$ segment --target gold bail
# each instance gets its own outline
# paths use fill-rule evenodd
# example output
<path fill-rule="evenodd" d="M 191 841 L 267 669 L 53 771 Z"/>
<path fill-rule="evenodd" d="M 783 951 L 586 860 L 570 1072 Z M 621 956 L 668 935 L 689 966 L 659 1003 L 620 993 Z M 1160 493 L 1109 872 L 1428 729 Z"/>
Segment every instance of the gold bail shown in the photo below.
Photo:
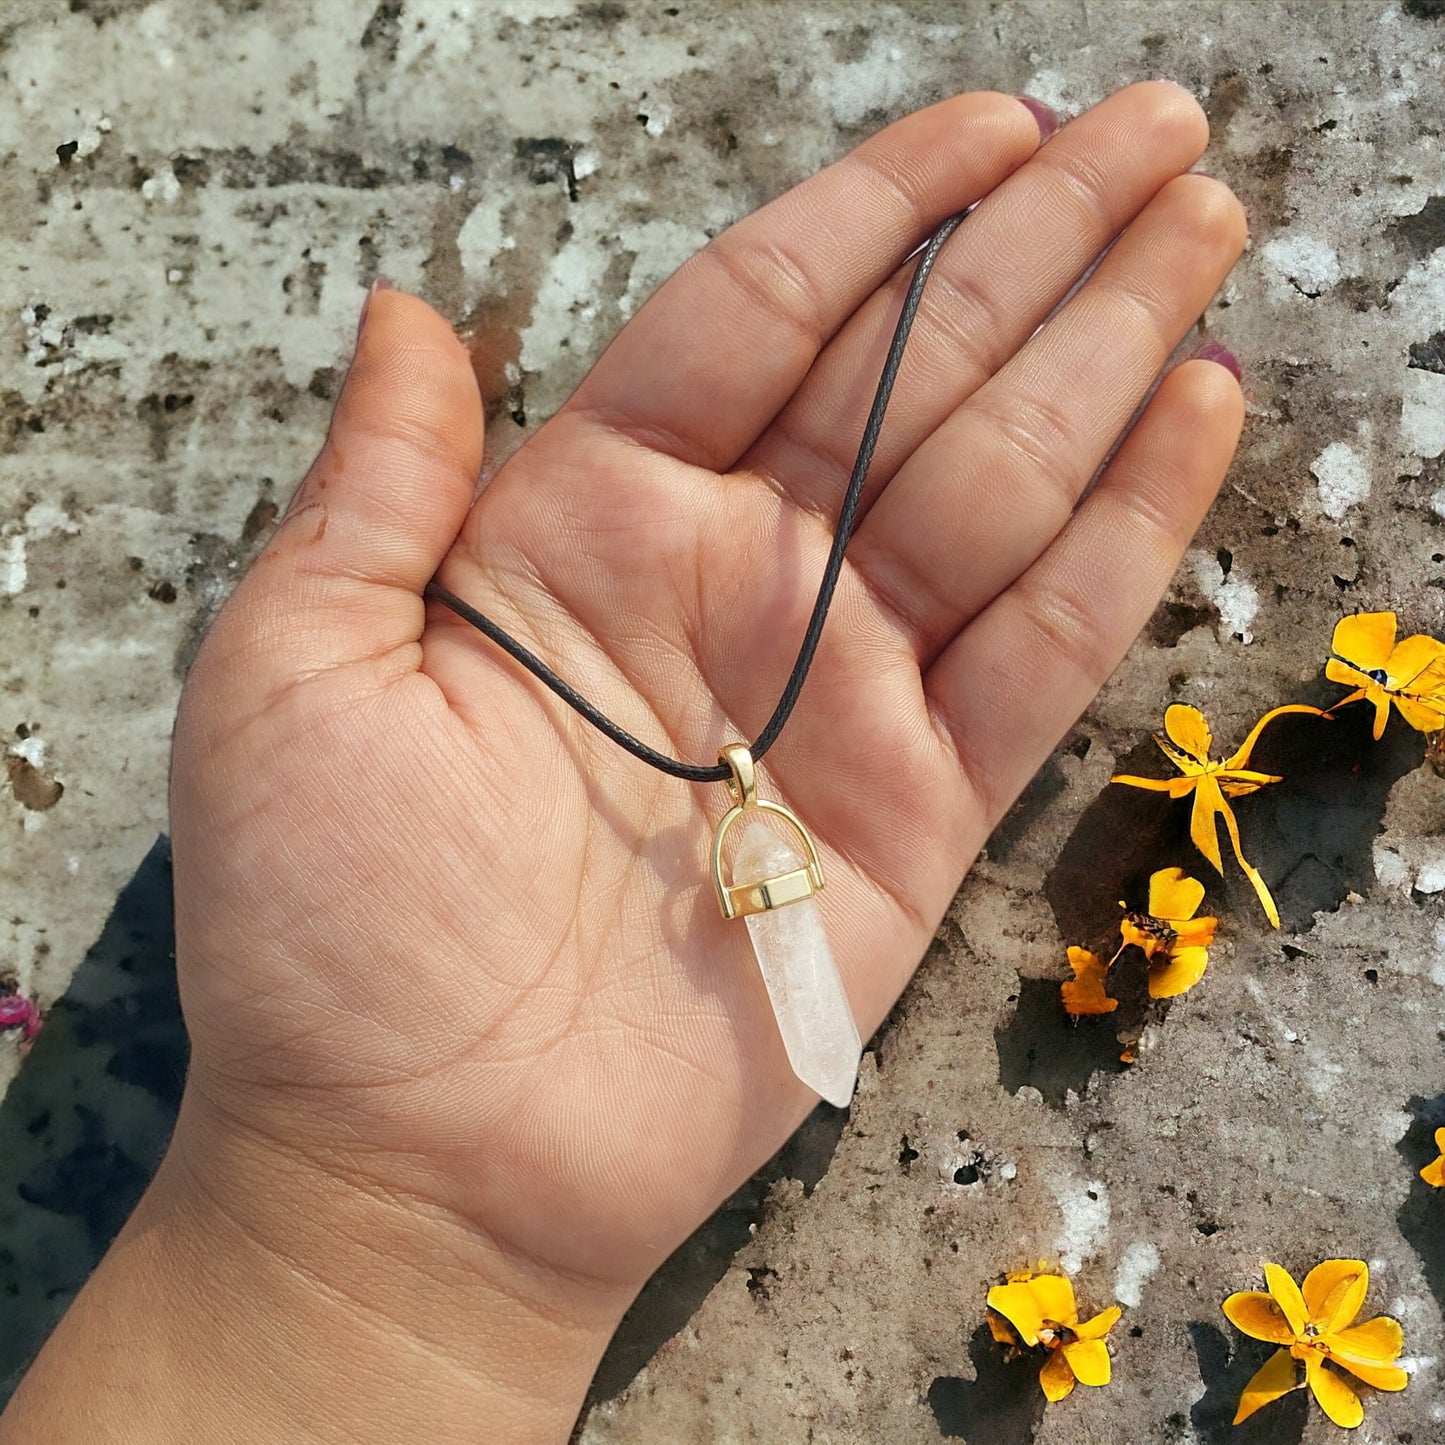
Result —
<path fill-rule="evenodd" d="M 825 885 L 822 863 L 812 836 L 799 819 L 784 805 L 757 797 L 755 769 L 749 748 L 739 742 L 722 748 L 718 759 L 731 773 L 725 784 L 734 804 L 720 820 L 714 834 L 711 856 L 711 873 L 720 910 L 725 920 L 768 911 L 811 897 Z M 730 884 L 724 879 L 722 858 L 727 832 L 748 811 L 763 811 L 783 819 L 802 843 L 806 865 L 775 877 L 748 884 Z"/>

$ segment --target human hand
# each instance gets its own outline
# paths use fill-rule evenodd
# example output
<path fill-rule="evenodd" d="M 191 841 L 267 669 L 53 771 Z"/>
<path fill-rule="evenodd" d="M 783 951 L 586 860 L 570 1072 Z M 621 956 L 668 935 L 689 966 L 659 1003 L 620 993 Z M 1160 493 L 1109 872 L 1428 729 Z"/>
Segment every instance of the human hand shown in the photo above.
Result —
<path fill-rule="evenodd" d="M 289 512 L 212 629 L 188 680 L 176 733 L 172 802 L 179 968 L 194 1062 L 169 1169 L 268 1252 L 465 1370 L 475 1363 L 442 1316 L 471 1289 L 510 1303 L 515 1336 L 489 1368 L 513 1397 L 538 1356 L 560 1407 L 534 1438 L 562 1437 L 614 1321 L 665 1255 L 784 1140 L 815 1100 L 792 1076 L 743 930 L 718 918 L 704 861 L 724 792 L 665 777 L 622 753 L 450 612 L 420 599 L 431 575 L 504 626 L 620 724 L 663 750 L 704 765 L 767 718 L 795 655 L 915 248 L 946 216 L 985 199 L 944 250 L 924 296 L 821 648 L 791 722 L 760 768 L 765 793 L 790 803 L 821 845 L 830 883 L 820 902 L 861 1034 L 874 1030 L 911 975 L 963 874 L 993 825 L 1109 674 L 1152 609 L 1224 475 L 1243 419 L 1240 389 L 1224 365 L 1190 361 L 1169 374 L 1087 498 L 1085 486 L 1244 246 L 1244 216 L 1223 184 L 1185 172 L 1208 139 L 1203 113 L 1175 86 L 1129 87 L 1040 144 L 1034 116 L 1009 96 L 968 94 L 908 117 L 715 241 L 667 283 L 620 335 L 569 402 L 473 497 L 482 458 L 482 404 L 465 352 L 442 317 L 403 292 L 374 292 L 328 438 Z M 413 1291 L 399 1300 L 374 1256 L 414 1252 Z M 1047 328 L 1035 330 L 1120 230 L 1110 254 Z M 523 1318 L 561 1330 L 529 1346 Z"/>

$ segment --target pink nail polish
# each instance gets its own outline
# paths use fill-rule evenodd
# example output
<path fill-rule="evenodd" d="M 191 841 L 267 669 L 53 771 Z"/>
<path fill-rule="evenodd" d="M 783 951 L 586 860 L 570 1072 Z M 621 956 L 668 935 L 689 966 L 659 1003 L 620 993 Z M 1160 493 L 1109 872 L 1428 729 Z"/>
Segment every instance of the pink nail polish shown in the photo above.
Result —
<path fill-rule="evenodd" d="M 1200 344 L 1190 356 L 1190 360 L 1205 360 L 1215 362 L 1225 367 L 1238 380 L 1242 380 L 1242 367 L 1232 352 L 1219 342 L 1213 339 L 1207 339 Z"/>
<path fill-rule="evenodd" d="M 384 276 L 378 275 L 368 289 L 358 320 L 356 338 L 359 342 L 372 298 L 378 291 L 392 289 L 391 284 Z"/>
<path fill-rule="evenodd" d="M 1020 95 L 1015 98 L 1034 116 L 1040 130 L 1041 138 L 1046 139 L 1057 129 L 1060 123 L 1060 117 L 1051 107 L 1032 97 L 1024 95 Z"/>

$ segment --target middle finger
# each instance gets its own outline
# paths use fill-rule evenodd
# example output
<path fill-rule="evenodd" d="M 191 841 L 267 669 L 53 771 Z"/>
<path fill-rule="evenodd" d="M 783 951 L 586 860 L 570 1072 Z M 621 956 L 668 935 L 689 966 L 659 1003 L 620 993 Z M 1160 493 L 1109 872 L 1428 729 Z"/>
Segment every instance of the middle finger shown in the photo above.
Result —
<path fill-rule="evenodd" d="M 1125 88 L 1064 127 L 1021 168 L 986 198 L 944 249 L 928 282 L 863 498 L 860 516 L 912 452 L 1014 353 L 1051 312 L 1094 259 L 1167 182 L 1196 162 L 1208 140 L 1208 124 L 1197 102 L 1177 85 L 1148 81 Z M 913 268 L 908 262 L 856 312 L 823 351 L 791 400 L 738 466 L 771 477 L 796 504 L 831 519 L 853 463 L 858 439 Z"/>

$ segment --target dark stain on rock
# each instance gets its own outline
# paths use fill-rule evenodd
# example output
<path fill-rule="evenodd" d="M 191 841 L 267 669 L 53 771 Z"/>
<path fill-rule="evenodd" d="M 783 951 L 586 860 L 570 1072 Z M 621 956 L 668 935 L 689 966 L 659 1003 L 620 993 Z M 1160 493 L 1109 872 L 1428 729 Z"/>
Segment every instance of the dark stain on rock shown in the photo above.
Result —
<path fill-rule="evenodd" d="M 519 166 L 525 170 L 530 181 L 535 185 L 564 184 L 569 200 L 574 202 L 580 199 L 574 161 L 579 147 L 574 143 L 557 137 L 518 138 L 514 145 L 514 155 Z"/>
<path fill-rule="evenodd" d="M 1431 196 L 1417 213 L 1401 217 L 1386 227 L 1385 236 L 1400 243 L 1409 255 L 1416 260 L 1424 259 L 1445 244 L 1445 196 Z"/>
<path fill-rule="evenodd" d="M 1148 639 L 1157 647 L 1170 648 L 1177 646 L 1182 637 L 1197 627 L 1215 621 L 1218 613 L 1213 608 L 1174 601 L 1168 601 L 1159 606 L 1151 618 L 1147 630 Z"/>
<path fill-rule="evenodd" d="M 62 1312 L 94 1268 L 150 1180 L 173 1127 L 189 1056 L 175 981 L 170 855 L 168 841 L 159 839 L 120 896 L 103 931 L 75 975 L 0 1106 L 0 1239 L 26 1241 L 26 1250 L 0 1252 L 0 1408 Z"/>
<path fill-rule="evenodd" d="M 642 1290 L 617 1329 L 595 1373 L 583 1412 L 622 1393 L 662 1346 L 686 1324 L 730 1266 L 735 1255 L 752 1237 L 752 1227 L 763 1220 L 768 1193 L 775 1182 L 786 1177 L 802 1181 L 806 1195 L 827 1172 L 849 1113 L 820 1102 L 783 1148 L 675 1251 Z"/>
<path fill-rule="evenodd" d="M 1289 146 L 1277 146 L 1259 152 L 1230 174 L 1230 184 L 1244 205 L 1251 222 L 1251 230 L 1257 241 L 1286 226 L 1296 213 L 1289 197 L 1289 185 L 1296 175 L 1295 151 Z"/>
<path fill-rule="evenodd" d="M 1410 1192 L 1396 1215 L 1398 1228 L 1420 1259 L 1427 1285 L 1437 1302 L 1445 1309 L 1445 1229 L 1441 1226 L 1445 1212 L 1445 1190 L 1428 1184 L 1418 1175 L 1421 1169 L 1438 1158 L 1440 1152 L 1435 1143 L 1435 1131 L 1445 1126 L 1445 1093 L 1432 1098 L 1412 1097 L 1405 1106 L 1413 1120 L 1396 1147 L 1412 1176 Z"/>
<path fill-rule="evenodd" d="M 1237 72 L 1227 71 L 1218 76 L 1211 83 L 1209 96 L 1203 107 L 1209 120 L 1212 141 L 1217 146 L 1222 145 L 1230 123 L 1239 110 L 1249 101 L 1249 80 Z"/>
<path fill-rule="evenodd" d="M 1412 343 L 1409 348 L 1408 368 L 1425 370 L 1439 374 L 1445 374 L 1445 330 L 1440 330 L 1424 341 Z"/>
<path fill-rule="evenodd" d="M 1413 18 L 1421 20 L 1438 20 L 1445 17 L 1445 0 L 1405 0 L 1403 7 L 1405 13 Z"/>
<path fill-rule="evenodd" d="M 360 47 L 366 50 L 377 49 L 386 62 L 394 62 L 398 52 L 401 21 L 403 10 L 402 0 L 379 0 L 360 38 Z"/>
<path fill-rule="evenodd" d="M 1276 1347 L 1257 1342 L 1232 1331 L 1229 1335 L 1211 1323 L 1195 1322 L 1188 1325 L 1205 1391 L 1190 1411 L 1196 1438 L 1204 1445 L 1297 1445 L 1303 1436 L 1310 1409 L 1308 1391 L 1298 1391 L 1268 1405 L 1237 1427 L 1232 1424 L 1241 1396 L 1250 1379 Z"/>
<path fill-rule="evenodd" d="M 64 792 L 64 785 L 24 757 L 8 751 L 5 757 L 6 775 L 15 798 L 23 807 L 32 812 L 46 812 L 57 804 Z"/>
<path fill-rule="evenodd" d="M 151 1172 L 128 1155 L 117 1142 L 105 1138 L 102 1117 L 84 1105 L 76 1104 L 72 1109 L 84 1135 L 79 1143 L 15 1186 L 19 1200 L 53 1214 L 78 1217 L 98 1258 L 120 1229 L 148 1183 Z"/>
<path fill-rule="evenodd" d="M 976 1374 L 973 1380 L 952 1376 L 937 1376 L 928 1389 L 927 1400 L 943 1437 L 963 1440 L 969 1445 L 1033 1445 L 1046 1404 L 1038 1379 L 1041 1361 L 1023 1353 L 1009 1360 L 1004 1347 L 994 1340 L 986 1325 L 980 1325 L 970 1338 L 969 1353 Z"/>
<path fill-rule="evenodd" d="M 278 505 L 271 497 L 263 495 L 254 503 L 243 524 L 240 539 L 242 546 L 249 547 L 268 536 L 274 528 L 278 515 Z"/>

